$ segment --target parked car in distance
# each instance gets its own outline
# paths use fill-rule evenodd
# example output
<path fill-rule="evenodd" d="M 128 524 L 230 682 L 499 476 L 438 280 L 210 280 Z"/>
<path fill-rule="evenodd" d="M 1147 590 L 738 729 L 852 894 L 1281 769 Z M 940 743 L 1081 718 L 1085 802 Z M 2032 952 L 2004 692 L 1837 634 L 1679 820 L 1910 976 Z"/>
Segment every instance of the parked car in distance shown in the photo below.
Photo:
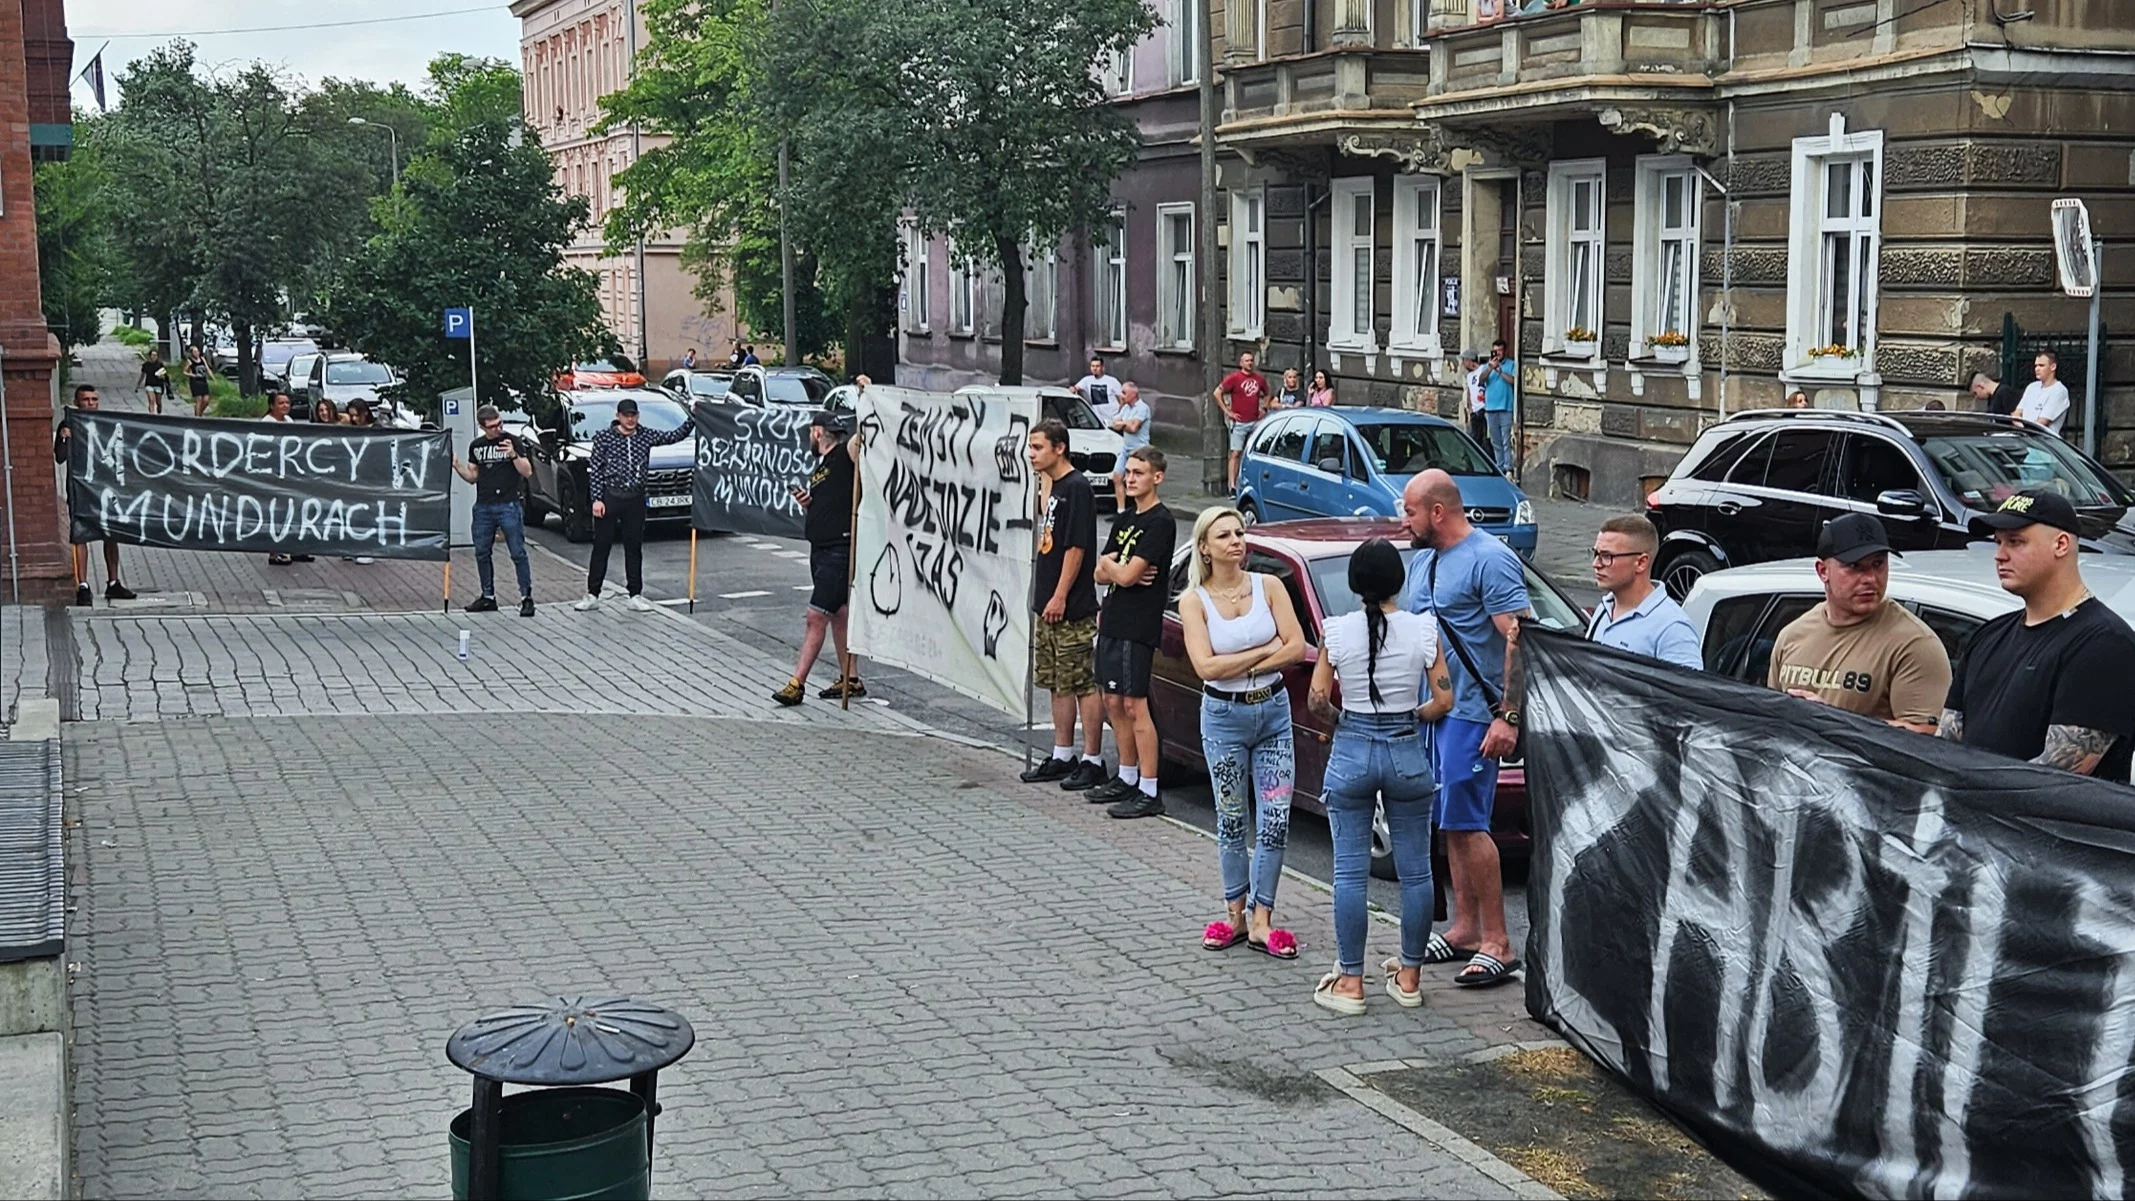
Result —
<path fill-rule="evenodd" d="M 209 351 L 209 356 L 217 372 L 227 375 L 236 369 L 238 358 L 237 344 L 232 333 L 225 329 L 214 331 Z"/>
<path fill-rule="evenodd" d="M 647 381 L 641 372 L 627 359 L 617 356 L 576 364 L 573 368 L 558 375 L 555 381 L 556 389 L 564 392 L 596 388 L 642 388 Z"/>
<path fill-rule="evenodd" d="M 309 412 L 309 407 L 316 397 L 309 392 L 311 375 L 314 364 L 322 355 L 317 351 L 303 351 L 292 356 L 286 369 L 286 382 L 296 408 Z"/>
<path fill-rule="evenodd" d="M 1771 651 L 1780 630 L 1825 598 L 1812 558 L 1797 558 L 1716 571 L 1699 578 L 1682 605 L 1700 637 L 1707 671 L 1762 686 L 1766 681 Z M 1908 608 L 1938 635 L 1956 668 L 1974 634 L 1984 622 L 2022 607 L 2022 600 L 1999 586 L 1991 544 L 1982 543 L 1964 550 L 1906 552 L 1891 557 L 1887 598 Z M 2092 554 L 2082 559 L 2082 574 L 2090 591 L 2124 619 L 2135 624 L 2135 556 Z"/>
<path fill-rule="evenodd" d="M 658 433 L 686 426 L 691 420 L 687 407 L 663 391 L 643 388 L 579 390 L 561 396 L 563 429 L 542 429 L 518 413 L 519 426 L 507 421 L 507 429 L 521 430 L 539 446 L 527 495 L 528 522 L 539 525 L 549 513 L 559 514 L 567 538 L 577 543 L 592 540 L 593 518 L 588 487 L 588 467 L 593 436 L 613 425 L 617 403 L 628 396 L 638 402 L 641 427 Z M 693 438 L 651 450 L 646 480 L 649 521 L 686 520 L 690 517 L 696 451 Z"/>
<path fill-rule="evenodd" d="M 318 353 L 321 349 L 313 340 L 306 339 L 270 339 L 262 342 L 258 356 L 262 381 L 286 387 L 290 387 L 289 368 L 292 358 L 301 353 Z"/>
<path fill-rule="evenodd" d="M 1406 549 L 1410 538 L 1399 522 L 1380 518 L 1342 518 L 1295 521 L 1255 526 L 1248 531 L 1246 570 L 1271 573 L 1283 579 L 1310 647 L 1304 661 L 1285 670 L 1284 683 L 1293 701 L 1296 767 L 1293 803 L 1324 815 L 1323 780 L 1333 731 L 1331 725 L 1310 711 L 1307 699 L 1324 621 L 1359 608 L 1360 600 L 1347 587 L 1348 560 L 1359 545 L 1373 537 L 1387 537 Z M 1174 560 L 1162 642 L 1154 663 L 1150 700 L 1164 759 L 1182 766 L 1164 769 L 1164 778 L 1207 777 L 1199 726 L 1202 685 L 1186 653 L 1177 600 L 1185 588 L 1192 547 L 1187 544 Z M 1502 765 L 1495 801 L 1493 834 L 1503 855 L 1524 858 L 1529 845 L 1524 769 L 1516 760 Z M 1585 615 L 1559 588 L 1529 564 L 1522 563 L 1536 620 L 1553 629 L 1583 631 Z M 1373 872 L 1387 879 L 1393 873 L 1383 817 L 1374 824 Z"/>
<path fill-rule="evenodd" d="M 700 399 L 723 401 L 727 396 L 734 377 L 732 372 L 682 369 L 675 369 L 662 378 L 662 386 L 685 404 L 691 404 Z"/>
<path fill-rule="evenodd" d="M 309 402 L 314 404 L 321 399 L 331 401 L 338 410 L 345 410 L 350 401 L 360 399 L 371 405 L 376 413 L 382 403 L 392 399 L 388 391 L 400 382 L 390 368 L 351 351 L 313 355 L 309 373 L 303 388 Z"/>
<path fill-rule="evenodd" d="M 1984 537 L 1972 523 L 2014 492 L 2048 486 L 2068 495 L 2085 521 L 2085 549 L 2135 555 L 2135 493 L 2078 449 L 2042 427 L 2015 417 L 1938 411 L 1862 412 L 1775 409 L 1742 414 L 1707 428 L 1646 505 L 1663 536 L 1654 574 L 1678 600 L 1707 572 L 1811 554 L 1823 523 L 1848 511 L 1877 514 L 1900 552 L 1961 548 Z"/>
<path fill-rule="evenodd" d="M 783 404 L 819 407 L 834 387 L 833 381 L 821 371 L 807 367 L 768 367 L 750 364 L 735 371 L 729 384 L 729 396 L 734 402 L 751 405 Z"/>
<path fill-rule="evenodd" d="M 984 384 L 957 389 L 956 395 L 988 395 L 1027 401 L 1037 399 L 1040 420 L 1059 419 L 1069 430 L 1069 458 L 1072 465 L 1089 479 L 1099 512 L 1116 508 L 1112 481 L 1125 451 L 1123 436 L 1109 428 L 1087 401 L 1070 389 L 1059 386 L 1011 386 Z"/>
<path fill-rule="evenodd" d="M 1446 470 L 1460 487 L 1469 521 L 1511 545 L 1525 559 L 1532 559 L 1538 541 L 1533 504 L 1521 490 L 1497 471 L 1491 459 L 1466 431 L 1439 417 L 1403 409 L 1337 406 L 1284 410 L 1259 421 L 1239 464 L 1236 503 L 1250 520 L 1272 522 L 1312 517 L 1399 516 L 1403 489 L 1414 475 L 1432 467 Z"/>

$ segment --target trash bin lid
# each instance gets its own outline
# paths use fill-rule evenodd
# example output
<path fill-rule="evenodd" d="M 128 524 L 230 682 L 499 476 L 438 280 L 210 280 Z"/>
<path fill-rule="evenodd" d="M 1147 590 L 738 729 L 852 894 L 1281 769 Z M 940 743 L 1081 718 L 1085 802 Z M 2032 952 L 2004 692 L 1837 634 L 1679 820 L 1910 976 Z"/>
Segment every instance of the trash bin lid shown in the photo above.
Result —
<path fill-rule="evenodd" d="M 618 996 L 556 998 L 546 1002 L 507 1009 L 475 1019 L 451 1035 L 446 1049 L 449 1062 L 476 1075 L 513 1084 L 550 1086 L 604 1084 L 667 1067 L 687 1054 L 694 1044 L 695 1032 L 686 1018 L 658 1006 Z"/>

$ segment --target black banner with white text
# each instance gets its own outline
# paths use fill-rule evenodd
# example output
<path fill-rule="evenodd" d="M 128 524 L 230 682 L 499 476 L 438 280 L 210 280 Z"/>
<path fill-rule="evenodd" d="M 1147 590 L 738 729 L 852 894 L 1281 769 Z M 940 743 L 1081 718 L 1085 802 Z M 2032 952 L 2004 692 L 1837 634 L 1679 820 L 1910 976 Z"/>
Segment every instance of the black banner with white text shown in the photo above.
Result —
<path fill-rule="evenodd" d="M 440 561 L 448 558 L 451 464 L 449 434 L 440 431 L 410 432 L 286 423 L 93 412 L 70 408 L 65 416 L 68 441 L 68 502 L 73 542 L 108 540 L 190 550 L 364 556 Z"/>
<path fill-rule="evenodd" d="M 810 425 L 817 411 L 801 406 L 758 407 L 700 402 L 692 407 L 698 435 L 691 524 L 699 531 L 803 538 L 806 513 L 793 495 L 793 489 L 806 486 L 807 477 L 820 460 L 811 443 Z"/>
<path fill-rule="evenodd" d="M 1595 646 L 1530 624 L 1519 645 L 1526 685 L 1526 780 L 1535 845 L 1529 879 L 1528 1008 L 1775 1194 L 1884 1197 L 2117 1197 L 2129 1194 L 2135 1135 L 2135 790 L 1984 753 L 1765 690 Z"/>

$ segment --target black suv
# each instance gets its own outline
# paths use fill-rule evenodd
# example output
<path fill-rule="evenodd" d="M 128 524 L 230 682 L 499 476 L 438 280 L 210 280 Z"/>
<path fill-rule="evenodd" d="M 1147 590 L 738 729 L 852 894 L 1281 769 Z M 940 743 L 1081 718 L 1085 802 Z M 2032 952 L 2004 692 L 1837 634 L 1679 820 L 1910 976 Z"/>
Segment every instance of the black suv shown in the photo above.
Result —
<path fill-rule="evenodd" d="M 1772 410 L 1740 414 L 1705 431 L 1662 486 L 1648 497 L 1646 508 L 1663 535 L 1655 571 L 1673 597 L 1682 598 L 1701 575 L 1727 567 L 1811 555 L 1823 522 L 1850 511 L 1880 515 L 1899 551 L 1960 547 L 1984 537 L 1971 523 L 2015 491 L 2045 485 L 2065 492 L 2087 521 L 2085 549 L 2135 554 L 2135 495 L 2105 468 L 2049 431 L 2016 417 L 1939 411 L 1863 412 Z"/>

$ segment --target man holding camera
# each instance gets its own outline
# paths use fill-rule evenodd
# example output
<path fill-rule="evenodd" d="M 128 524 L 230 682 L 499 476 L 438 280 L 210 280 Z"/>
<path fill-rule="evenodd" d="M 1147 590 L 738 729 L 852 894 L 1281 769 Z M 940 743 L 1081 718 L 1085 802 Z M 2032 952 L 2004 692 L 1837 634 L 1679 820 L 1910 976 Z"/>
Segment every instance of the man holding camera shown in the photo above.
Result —
<path fill-rule="evenodd" d="M 1509 477 L 1513 474 L 1515 460 L 1512 431 L 1517 373 L 1517 364 L 1507 353 L 1507 344 L 1502 338 L 1493 341 L 1490 357 L 1483 370 L 1484 416 L 1490 443 L 1495 453 L 1497 470 Z"/>
<path fill-rule="evenodd" d="M 476 412 L 481 434 L 469 444 L 469 463 L 453 458 L 454 471 L 476 487 L 471 533 L 479 573 L 481 596 L 466 607 L 468 612 L 495 612 L 499 607 L 495 593 L 493 550 L 497 533 L 502 532 L 515 569 L 521 595 L 518 615 L 531 618 L 535 612 L 530 561 L 525 544 L 522 498 L 525 480 L 533 475 L 533 463 L 519 452 L 515 438 L 505 433 L 499 409 L 485 403 Z"/>
<path fill-rule="evenodd" d="M 816 415 L 810 429 L 812 447 L 821 458 L 807 478 L 807 487 L 792 487 L 792 495 L 805 511 L 805 533 L 810 545 L 811 594 L 806 615 L 806 626 L 794 674 L 771 698 L 784 707 L 803 703 L 806 683 L 828 633 L 833 641 L 840 678 L 818 694 L 821 699 L 860 699 L 867 694 L 858 676 L 848 673 L 847 640 L 851 545 L 857 466 L 862 444 L 841 416 L 824 411 Z M 861 375 L 856 381 L 864 391 L 868 379 Z"/>

